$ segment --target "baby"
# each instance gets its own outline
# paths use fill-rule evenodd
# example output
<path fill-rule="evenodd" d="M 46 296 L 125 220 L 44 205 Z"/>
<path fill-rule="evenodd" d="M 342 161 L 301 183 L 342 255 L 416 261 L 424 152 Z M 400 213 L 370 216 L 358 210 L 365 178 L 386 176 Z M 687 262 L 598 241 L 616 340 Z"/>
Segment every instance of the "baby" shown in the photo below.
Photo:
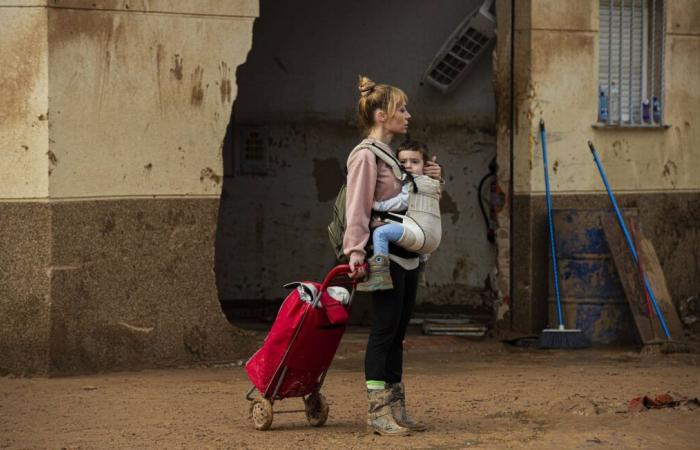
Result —
<path fill-rule="evenodd" d="M 401 164 L 408 173 L 405 177 L 401 191 L 397 196 L 381 201 L 374 201 L 373 206 L 373 212 L 404 212 L 408 209 L 409 201 L 409 193 L 416 188 L 415 180 L 419 177 L 426 177 L 423 173 L 426 161 L 428 161 L 428 148 L 426 144 L 416 141 L 407 141 L 399 146 L 397 153 L 398 159 Z M 357 285 L 358 291 L 371 291 L 393 289 L 389 268 L 389 243 L 395 243 L 400 240 L 404 232 L 404 225 L 392 222 L 381 225 L 372 231 L 373 255 L 369 261 L 369 275 L 366 281 Z M 420 255 L 421 266 L 423 266 L 429 255 Z"/>

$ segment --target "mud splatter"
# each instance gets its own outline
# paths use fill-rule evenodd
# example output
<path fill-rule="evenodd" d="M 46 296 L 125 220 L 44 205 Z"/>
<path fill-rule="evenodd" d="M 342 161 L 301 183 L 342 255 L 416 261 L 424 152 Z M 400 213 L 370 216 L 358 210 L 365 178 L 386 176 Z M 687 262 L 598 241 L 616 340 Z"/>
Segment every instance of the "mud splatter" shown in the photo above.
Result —
<path fill-rule="evenodd" d="M 48 150 L 47 153 L 48 158 L 49 162 L 49 168 L 48 172 L 50 176 L 57 165 L 58 163 L 58 159 L 54 153 L 50 150 Z"/>
<path fill-rule="evenodd" d="M 451 197 L 447 191 L 443 191 L 442 195 L 440 199 L 440 206 L 441 214 L 451 214 L 451 221 L 453 225 L 459 220 L 460 213 L 455 202 Z"/>
<path fill-rule="evenodd" d="M 192 82 L 191 105 L 198 106 L 202 104 L 204 99 L 203 78 L 203 73 L 204 71 L 202 67 L 198 66 L 193 73 L 191 77 Z"/>
<path fill-rule="evenodd" d="M 221 176 L 215 173 L 211 168 L 207 167 L 207 168 L 202 169 L 200 175 L 200 182 L 202 182 L 206 179 L 210 180 L 216 184 L 220 184 L 221 182 Z"/>
<path fill-rule="evenodd" d="M 221 77 L 220 85 L 219 85 L 221 96 L 221 103 L 230 103 L 232 94 L 231 75 L 231 71 L 226 62 L 220 62 L 219 69 Z"/>
<path fill-rule="evenodd" d="M 170 70 L 170 73 L 178 80 L 183 80 L 183 58 L 178 54 L 173 55 L 173 66 Z"/>

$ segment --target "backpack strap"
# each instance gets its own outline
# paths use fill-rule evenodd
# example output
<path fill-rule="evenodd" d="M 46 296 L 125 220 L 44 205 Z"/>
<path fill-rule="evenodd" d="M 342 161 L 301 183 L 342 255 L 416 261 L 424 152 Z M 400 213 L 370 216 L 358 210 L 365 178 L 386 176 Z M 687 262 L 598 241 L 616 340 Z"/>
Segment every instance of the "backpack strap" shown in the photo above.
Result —
<path fill-rule="evenodd" d="M 348 161 L 358 151 L 365 148 L 369 149 L 378 158 L 390 166 L 394 175 L 399 181 L 403 181 L 403 174 L 405 170 L 396 157 L 392 154 L 385 151 L 380 147 L 373 143 L 361 143 L 351 151 L 348 157 Z M 346 167 L 347 169 L 347 162 Z"/>

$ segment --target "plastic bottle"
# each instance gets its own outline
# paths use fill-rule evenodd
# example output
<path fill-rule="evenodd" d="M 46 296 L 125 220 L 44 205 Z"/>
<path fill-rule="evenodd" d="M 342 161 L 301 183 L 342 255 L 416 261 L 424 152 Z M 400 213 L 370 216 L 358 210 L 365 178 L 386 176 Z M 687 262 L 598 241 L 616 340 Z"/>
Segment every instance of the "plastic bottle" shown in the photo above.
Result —
<path fill-rule="evenodd" d="M 601 85 L 599 88 L 599 101 L 598 120 L 599 122 L 606 123 L 608 120 L 608 99 L 604 89 Z"/>
<path fill-rule="evenodd" d="M 611 85 L 609 103 L 609 114 L 612 122 L 616 122 L 619 123 L 621 118 L 620 119 L 619 98 L 619 91 L 618 87 L 615 82 L 612 82 Z"/>
<path fill-rule="evenodd" d="M 652 113 L 653 119 L 655 123 L 660 124 L 661 122 L 661 104 L 659 99 L 655 96 L 654 96 L 652 100 Z"/>
<path fill-rule="evenodd" d="M 642 119 L 644 123 L 650 123 L 651 121 L 651 112 L 650 103 L 649 99 L 644 99 L 642 103 Z"/>

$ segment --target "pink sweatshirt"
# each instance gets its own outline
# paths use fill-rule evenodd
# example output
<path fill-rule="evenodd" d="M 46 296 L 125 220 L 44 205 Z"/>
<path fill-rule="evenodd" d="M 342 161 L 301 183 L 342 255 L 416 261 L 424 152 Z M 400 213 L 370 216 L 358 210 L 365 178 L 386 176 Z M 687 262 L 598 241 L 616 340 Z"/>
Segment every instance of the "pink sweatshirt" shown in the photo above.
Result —
<path fill-rule="evenodd" d="M 378 226 L 380 222 L 374 219 L 370 225 L 370 219 L 373 202 L 385 200 L 399 194 L 401 190 L 401 182 L 396 179 L 390 166 L 378 159 L 370 149 L 360 149 L 347 162 L 346 220 L 347 224 L 343 242 L 344 252 L 347 256 L 356 251 L 365 254 L 364 248 L 370 237 L 370 227 Z M 394 154 L 393 150 L 387 145 L 373 138 L 366 138 L 359 145 L 373 143 L 389 153 Z"/>

